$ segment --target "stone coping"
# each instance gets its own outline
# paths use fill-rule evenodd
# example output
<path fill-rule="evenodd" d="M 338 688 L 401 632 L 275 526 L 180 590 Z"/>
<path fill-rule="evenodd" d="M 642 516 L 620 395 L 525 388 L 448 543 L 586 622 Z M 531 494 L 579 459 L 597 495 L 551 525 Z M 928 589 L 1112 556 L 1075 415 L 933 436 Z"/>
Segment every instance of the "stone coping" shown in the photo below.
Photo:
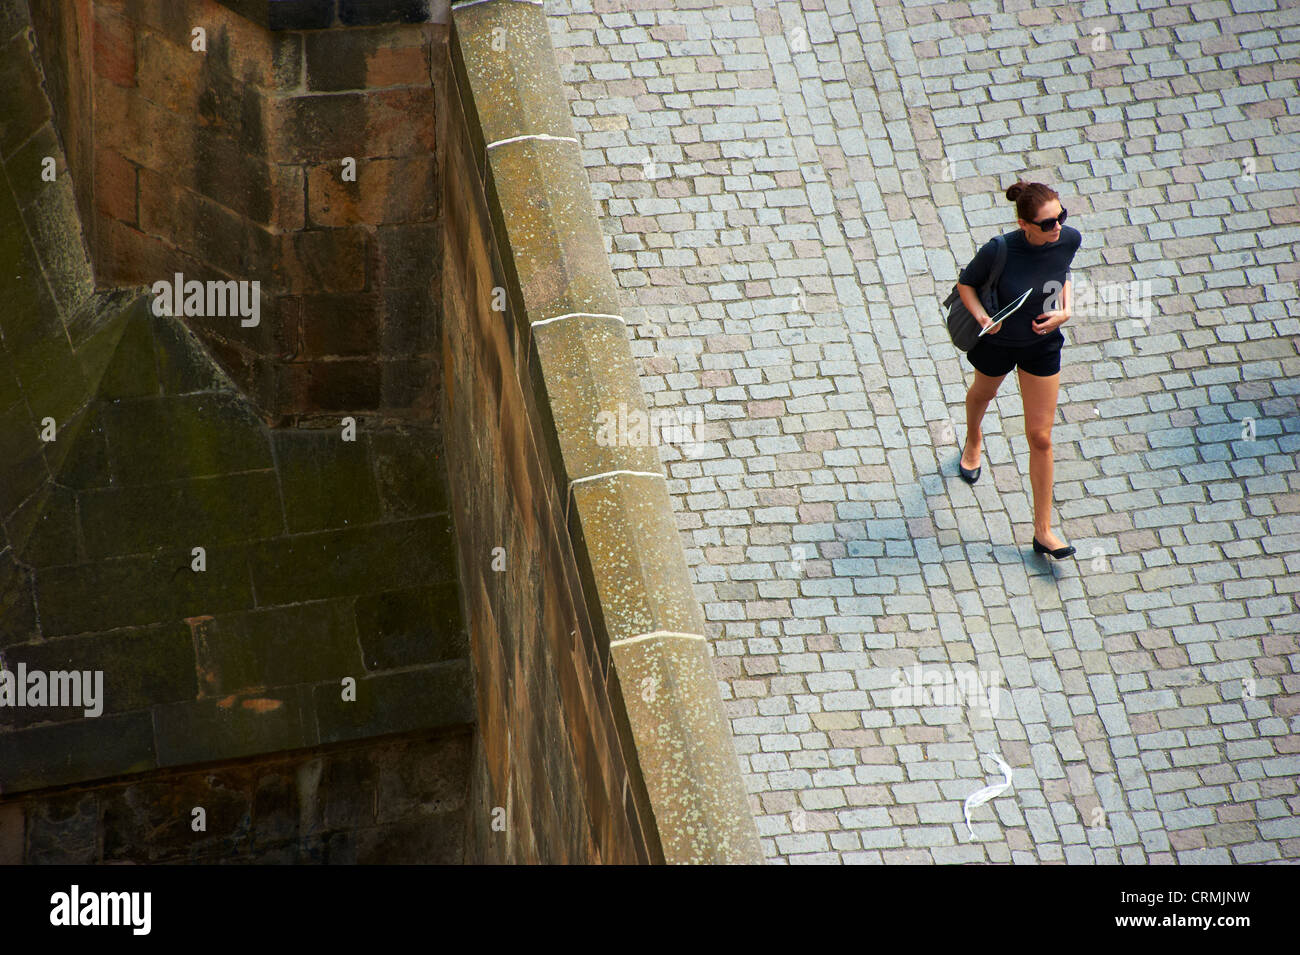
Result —
<path fill-rule="evenodd" d="M 657 447 L 602 440 L 599 413 L 644 413 L 646 407 L 591 191 L 551 44 L 545 9 L 537 0 L 467 0 L 452 3 L 449 50 L 487 200 L 520 338 L 527 348 L 555 483 L 566 496 L 566 514 L 596 639 L 612 662 L 610 689 L 623 746 L 643 805 L 648 804 L 664 861 L 676 863 L 761 863 L 761 848 L 711 662 L 702 609 L 695 598 Z"/>

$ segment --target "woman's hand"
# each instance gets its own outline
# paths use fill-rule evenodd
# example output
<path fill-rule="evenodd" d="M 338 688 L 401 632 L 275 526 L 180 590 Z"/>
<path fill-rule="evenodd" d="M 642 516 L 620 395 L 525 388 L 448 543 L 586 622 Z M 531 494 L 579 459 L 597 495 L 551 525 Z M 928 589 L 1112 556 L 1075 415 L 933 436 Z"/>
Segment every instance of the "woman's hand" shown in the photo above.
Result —
<path fill-rule="evenodd" d="M 1052 332 L 1069 319 L 1070 313 L 1066 310 L 1057 310 L 1043 313 L 1031 323 L 1034 331 L 1039 334 L 1046 334 Z"/>
<path fill-rule="evenodd" d="M 976 316 L 977 321 L 982 328 L 987 328 L 992 321 L 991 317 L 986 312 Z M 1001 322 L 985 334 L 997 334 L 1002 329 L 1002 323 Z"/>

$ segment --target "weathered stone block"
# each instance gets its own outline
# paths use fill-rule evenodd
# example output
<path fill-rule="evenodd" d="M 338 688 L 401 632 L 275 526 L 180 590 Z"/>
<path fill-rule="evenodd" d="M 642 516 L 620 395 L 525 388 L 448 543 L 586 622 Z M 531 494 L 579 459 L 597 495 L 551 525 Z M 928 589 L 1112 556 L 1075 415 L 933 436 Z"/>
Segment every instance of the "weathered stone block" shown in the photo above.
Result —
<path fill-rule="evenodd" d="M 45 569 L 37 576 L 36 589 L 44 635 L 50 636 L 143 625 L 246 608 L 253 604 L 245 553 L 241 547 L 208 547 L 205 572 L 192 571 L 190 549 L 161 551 L 148 555 Z"/>
<path fill-rule="evenodd" d="M 48 477 L 43 460 L 39 426 L 32 419 L 23 403 L 19 402 L 0 413 L 0 459 L 3 463 L 5 480 L 0 483 L 0 515 L 7 515 L 30 494 Z"/>
<path fill-rule="evenodd" d="M 0 805 L 0 865 L 19 865 L 25 863 L 26 829 L 25 807 L 21 802 L 12 801 Z"/>
<path fill-rule="evenodd" d="M 464 658 L 468 650 L 461 618 L 458 583 L 451 582 L 440 585 L 357 597 L 355 609 L 356 630 L 367 670 L 384 670 Z"/>
<path fill-rule="evenodd" d="M 60 722 L 87 719 L 97 720 L 112 715 L 147 709 L 155 705 L 194 699 L 197 693 L 194 646 L 189 628 L 183 622 L 168 625 L 118 630 L 6 648 L 4 656 L 6 669 L 14 670 L 21 661 L 29 671 L 98 671 L 103 673 L 103 697 L 97 701 L 103 716 L 85 717 L 86 706 L 0 709 L 0 726 L 24 726 L 36 722 Z"/>
<path fill-rule="evenodd" d="M 380 518 L 380 505 L 369 455 L 365 440 L 343 441 L 340 429 L 317 431 L 278 431 L 273 434 L 289 533 L 294 533 L 369 523 Z"/>
<path fill-rule="evenodd" d="M 703 634 L 705 625 L 699 603 L 693 593 L 664 480 L 660 477 L 629 474 L 613 474 L 573 485 L 569 526 L 588 598 L 588 608 L 602 644 L 662 631 Z"/>
<path fill-rule="evenodd" d="M 410 288 L 385 288 L 382 293 L 382 307 L 383 317 L 380 348 L 382 354 L 388 357 L 411 356 L 423 356 L 436 357 L 441 315 L 441 296 L 430 292 L 427 287 Z"/>
<path fill-rule="evenodd" d="M 117 116 L 117 122 L 96 125 L 96 148 L 111 148 L 136 165 L 164 174 L 172 174 L 190 167 L 193 162 L 193 121 L 149 101 L 137 92 L 105 82 L 96 83 L 95 96 L 97 114 Z"/>
<path fill-rule="evenodd" d="M 307 295 L 302 297 L 303 337 L 307 355 L 311 357 L 365 355 L 372 355 L 379 349 L 381 313 L 380 299 L 375 293 L 363 292 L 334 295 Z"/>
<path fill-rule="evenodd" d="M 482 169 L 486 145 L 515 136 L 539 134 L 574 138 L 567 99 L 554 56 L 545 9 L 540 5 L 506 2 L 477 4 L 453 9 L 455 33 L 449 46 L 454 70 L 466 109 L 468 130 L 477 166 Z"/>
<path fill-rule="evenodd" d="M 197 192 L 248 219 L 251 223 L 241 223 L 241 227 L 251 234 L 255 224 L 270 226 L 273 206 L 270 168 L 263 156 L 247 151 L 247 147 L 222 130 L 200 127 L 194 133 L 196 157 L 193 186 Z"/>
<path fill-rule="evenodd" d="M 155 346 L 155 360 L 159 382 L 164 394 L 174 395 L 216 391 L 234 392 L 230 382 L 203 350 L 196 336 L 185 326 L 183 321 L 172 318 L 150 316 Z"/>
<path fill-rule="evenodd" d="M 28 847 L 25 862 L 33 864 L 85 864 L 97 861 L 98 849 L 99 800 L 96 793 L 75 792 L 55 795 L 30 806 L 28 817 Z"/>
<path fill-rule="evenodd" d="M 592 205 L 590 186 L 576 142 L 528 139 L 496 146 L 489 153 L 488 203 L 508 279 L 516 284 L 530 323 L 574 313 L 620 314 L 617 286 L 606 256 L 603 236 Z"/>
<path fill-rule="evenodd" d="M 23 210 L 23 218 L 35 244 L 41 251 L 42 268 L 51 293 L 64 315 L 73 311 L 90 296 L 93 290 L 93 281 L 89 259 L 82 243 L 80 224 L 71 180 L 65 177 L 38 192 Z"/>
<path fill-rule="evenodd" d="M 277 236 L 278 251 L 277 270 L 282 276 L 282 286 L 289 291 L 322 293 L 357 292 L 366 287 L 366 265 L 370 255 L 369 240 L 366 231 L 358 228 L 307 231 Z"/>
<path fill-rule="evenodd" d="M 275 764 L 262 767 L 257 771 L 253 797 L 251 838 L 254 851 L 278 846 L 296 844 L 300 831 L 300 816 L 304 815 L 299 800 L 300 780 L 319 780 L 319 775 L 313 770 L 321 764 L 318 760 L 309 760 L 294 766 L 290 764 Z"/>
<path fill-rule="evenodd" d="M 0 551 L 0 647 L 30 640 L 37 632 L 37 621 L 31 572 L 27 568 L 16 565 L 11 551 Z"/>
<path fill-rule="evenodd" d="M 358 412 L 377 409 L 381 406 L 382 378 L 378 361 L 367 358 L 309 361 L 290 364 L 268 364 L 273 383 L 269 390 L 272 408 L 310 414 Z"/>
<path fill-rule="evenodd" d="M 633 738 L 641 775 L 648 793 L 664 857 L 667 863 L 761 863 L 762 853 L 740 777 L 705 639 L 696 635 L 660 634 L 641 640 L 617 643 L 612 649 L 616 681 Z"/>
<path fill-rule="evenodd" d="M 50 118 L 50 105 L 41 87 L 41 80 L 26 32 L 13 34 L 0 48 L 0 158 L 6 158 L 44 123 Z"/>
<path fill-rule="evenodd" d="M 22 550 L 22 560 L 34 567 L 74 563 L 77 559 L 77 529 L 74 492 L 66 486 L 52 486 L 42 502 L 38 516 Z"/>
<path fill-rule="evenodd" d="M 310 715 L 302 706 L 309 690 L 296 687 L 270 687 L 256 695 L 244 695 L 192 701 L 153 708 L 159 766 L 175 766 L 313 746 L 317 741 Z"/>
<path fill-rule="evenodd" d="M 458 732 L 379 751 L 371 758 L 379 770 L 377 779 L 378 803 L 377 821 L 383 824 L 459 810 L 465 805 L 472 737 L 471 732 Z"/>
<path fill-rule="evenodd" d="M 86 403 L 91 391 L 90 383 L 86 380 L 65 335 L 35 343 L 15 356 L 14 363 L 16 374 L 23 387 L 27 402 L 36 421 L 51 417 L 61 426 L 67 423 L 78 409 Z"/>
<path fill-rule="evenodd" d="M 420 23 L 429 20 L 429 4 L 438 0 L 338 0 L 338 10 L 340 22 L 347 25 L 365 25 L 395 22 L 410 23 Z"/>
<path fill-rule="evenodd" d="M 262 687 L 318 682 L 360 673 L 360 657 L 350 601 L 335 600 L 221 615 L 208 619 L 191 621 L 198 658 L 202 696 L 221 696 Z"/>
<path fill-rule="evenodd" d="M 152 324 L 143 310 L 134 310 L 131 316 L 124 324 L 124 328 L 113 352 L 112 358 L 99 383 L 98 395 L 105 400 L 134 397 L 157 396 L 161 391 L 155 358 L 156 347 L 153 339 Z"/>
<path fill-rule="evenodd" d="M 423 31 L 417 28 L 392 26 L 373 29 L 332 30 L 305 34 L 305 51 L 308 89 L 315 91 L 347 91 L 402 85 L 429 85 L 428 41 Z"/>
<path fill-rule="evenodd" d="M 437 196 L 434 157 L 429 155 L 358 159 L 355 182 L 341 179 L 342 166 L 336 161 L 308 166 L 308 212 L 311 225 L 337 227 L 364 224 L 372 225 L 429 221 L 437 215 Z M 424 259 L 432 259 L 426 247 Z"/>
<path fill-rule="evenodd" d="M 542 429 L 548 443 L 548 459 L 558 468 L 557 483 L 562 489 L 579 479 L 616 470 L 662 473 L 655 430 L 651 425 L 624 324 L 618 318 L 580 315 L 534 327 L 532 342 L 535 353 L 537 407 L 544 420 Z"/>
<path fill-rule="evenodd" d="M 431 278 L 438 273 L 438 261 L 435 252 L 442 244 L 442 225 L 435 223 L 392 225 L 376 229 L 380 265 L 378 279 L 382 286 L 389 288 L 413 287 L 429 289 Z"/>
<path fill-rule="evenodd" d="M 228 768 L 218 773 L 186 774 L 109 788 L 99 794 L 103 824 L 103 861 L 144 863 L 193 861 L 203 853 L 237 854 L 251 845 L 251 798 L 247 771 Z M 196 832 L 192 826 L 194 808 L 203 808 L 206 830 Z"/>
<path fill-rule="evenodd" d="M 386 361 L 381 364 L 382 384 L 382 406 L 390 408 L 398 408 L 417 415 L 432 408 L 434 403 L 436 382 L 436 366 L 432 360 Z"/>
<path fill-rule="evenodd" d="M 102 412 L 116 480 L 123 486 L 273 467 L 269 444 L 261 423 L 238 396 L 227 394 L 203 393 L 152 398 L 125 399 L 105 407 Z"/>
<path fill-rule="evenodd" d="M 463 863 L 464 821 L 463 810 L 364 829 L 348 834 L 346 841 L 335 836 L 330 843 L 331 863 L 408 865 L 417 864 L 457 865 Z"/>
<path fill-rule="evenodd" d="M 95 200 L 97 209 L 107 215 L 133 225 L 137 224 L 137 196 L 136 167 L 111 149 L 102 149 L 95 152 Z"/>
<path fill-rule="evenodd" d="M 440 434 L 424 429 L 370 431 L 366 436 L 374 461 L 380 495 L 386 515 L 391 518 L 447 512 L 445 467 Z"/>
<path fill-rule="evenodd" d="M 9 189 L 0 189 L 0 292 L 7 307 L 0 316 L 0 327 L 4 333 L 7 351 L 17 367 L 22 354 L 31 344 L 58 336 L 60 327 L 58 307 L 44 279 L 37 256 L 27 236 L 27 230 Z"/>
<path fill-rule="evenodd" d="M 204 477 L 166 484 L 85 490 L 78 495 L 80 515 L 87 556 L 92 559 L 137 553 L 159 547 L 210 547 L 231 542 L 271 537 L 283 531 L 283 520 L 276 477 L 271 470 Z"/>
<path fill-rule="evenodd" d="M 0 793 L 9 793 L 91 781 L 111 776 L 148 770 L 156 766 L 152 720 L 149 712 L 137 712 L 123 715 L 80 720 L 0 733 Z"/>
<path fill-rule="evenodd" d="M 111 480 L 107 443 L 103 422 L 98 405 L 93 405 L 87 409 L 78 429 L 76 440 L 72 442 L 58 475 L 59 482 L 69 488 L 75 490 L 107 486 Z"/>
<path fill-rule="evenodd" d="M 473 682 L 467 661 L 453 661 L 405 671 L 367 676 L 356 681 L 356 698 L 354 702 L 342 700 L 340 683 L 319 684 L 314 690 L 314 704 L 322 743 L 334 742 L 420 729 L 432 729 L 474 722 Z"/>
<path fill-rule="evenodd" d="M 448 579 L 452 571 L 450 526 L 446 517 L 433 517 L 281 538 L 258 545 L 251 557 L 259 603 L 271 605 L 412 587 Z"/>
<path fill-rule="evenodd" d="M 436 149 L 433 132 L 434 94 L 431 87 L 398 87 L 371 92 L 310 94 L 278 100 L 268 112 L 268 152 L 274 156 L 294 157 L 297 161 L 311 163 L 337 162 L 344 157 L 379 157 L 434 153 Z"/>
<path fill-rule="evenodd" d="M 201 89 L 199 75 L 203 67 L 203 54 L 178 45 L 149 30 L 131 30 L 126 37 L 129 51 L 138 36 L 138 47 L 131 61 L 131 82 L 124 82 L 108 77 L 119 86 L 139 86 L 139 92 L 151 102 L 172 112 L 183 114 L 196 112 Z M 184 170 L 174 170 L 174 174 L 183 174 Z M 138 56 L 138 81 L 136 78 Z"/>

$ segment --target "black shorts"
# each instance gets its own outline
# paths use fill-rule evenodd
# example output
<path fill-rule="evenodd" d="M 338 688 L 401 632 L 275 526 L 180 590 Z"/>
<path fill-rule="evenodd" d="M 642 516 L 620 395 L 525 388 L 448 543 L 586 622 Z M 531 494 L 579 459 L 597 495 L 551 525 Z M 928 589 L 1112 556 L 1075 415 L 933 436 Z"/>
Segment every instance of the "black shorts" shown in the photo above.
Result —
<path fill-rule="evenodd" d="M 997 342 L 995 336 L 984 335 L 966 354 L 969 362 L 976 370 L 990 377 L 1002 377 L 1017 366 L 1030 375 L 1048 377 L 1059 373 L 1061 349 L 1064 343 L 1064 336 L 1058 329 L 1043 336 L 1041 340 L 1023 345 L 1006 346 Z"/>

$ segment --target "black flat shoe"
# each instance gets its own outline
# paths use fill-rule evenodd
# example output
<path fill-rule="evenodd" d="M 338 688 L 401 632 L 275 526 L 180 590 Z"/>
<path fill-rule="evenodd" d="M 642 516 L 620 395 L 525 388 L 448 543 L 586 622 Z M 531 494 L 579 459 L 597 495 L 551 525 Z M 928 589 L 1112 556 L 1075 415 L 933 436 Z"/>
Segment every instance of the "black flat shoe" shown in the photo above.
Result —
<path fill-rule="evenodd" d="M 1049 554 L 1055 559 L 1059 560 L 1070 556 L 1076 553 L 1076 547 L 1069 545 L 1053 550 L 1040 543 L 1035 535 L 1033 539 L 1033 546 L 1035 554 Z"/>
<path fill-rule="evenodd" d="M 978 480 L 983 466 L 972 469 L 968 469 L 961 465 L 961 457 L 959 457 L 959 473 L 962 479 L 972 485 Z M 964 456 L 965 447 L 963 445 L 962 456 Z"/>

